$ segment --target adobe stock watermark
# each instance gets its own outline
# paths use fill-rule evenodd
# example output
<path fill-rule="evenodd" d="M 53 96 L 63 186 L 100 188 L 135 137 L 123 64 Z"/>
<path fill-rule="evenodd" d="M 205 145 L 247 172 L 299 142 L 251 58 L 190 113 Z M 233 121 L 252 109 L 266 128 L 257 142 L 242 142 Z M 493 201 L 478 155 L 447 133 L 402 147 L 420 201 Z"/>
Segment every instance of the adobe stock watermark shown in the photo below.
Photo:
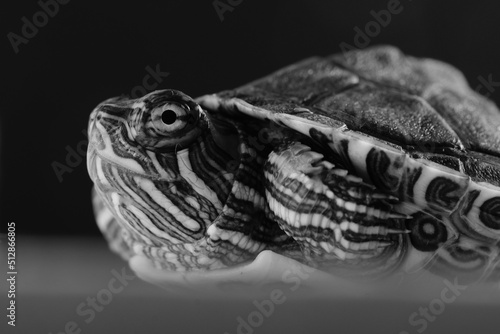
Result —
<path fill-rule="evenodd" d="M 54 161 L 50 164 L 59 182 L 63 182 L 63 176 L 67 173 L 71 173 L 85 161 L 88 143 L 88 136 L 87 129 L 83 129 L 81 132 L 85 137 L 74 146 L 67 145 L 65 148 L 66 154 L 64 162 Z M 134 99 L 140 97 L 157 88 L 169 74 L 168 72 L 162 72 L 160 68 L 160 64 L 156 64 L 154 69 L 148 65 L 145 69 L 148 74 L 145 75 L 142 81 L 142 85 L 137 85 L 131 89 L 129 96 Z"/>
<path fill-rule="evenodd" d="M 156 64 L 154 71 L 149 65 L 144 68 L 148 74 L 144 76 L 142 81 L 142 85 L 138 85 L 132 88 L 130 93 L 130 97 L 134 99 L 141 97 L 154 90 L 158 87 L 158 85 L 162 83 L 165 78 L 169 76 L 169 72 L 162 72 L 160 68 L 160 64 Z"/>
<path fill-rule="evenodd" d="M 212 4 L 221 22 L 225 21 L 224 20 L 224 13 L 229 12 L 227 11 L 232 12 L 236 6 L 240 5 L 243 1 L 244 0 L 213 0 Z"/>
<path fill-rule="evenodd" d="M 500 82 L 498 81 L 493 81 L 493 76 L 492 74 L 488 74 L 486 79 L 481 75 L 476 78 L 479 82 L 479 83 L 475 88 L 474 90 L 478 93 L 486 97 L 490 97 L 492 93 L 496 90 L 497 87 L 500 87 Z M 487 92 L 482 93 L 483 89 L 487 90 L 485 91 Z"/>
<path fill-rule="evenodd" d="M 20 45 L 25 45 L 38 34 L 40 28 L 42 28 L 46 26 L 49 20 L 57 15 L 60 9 L 60 5 L 68 4 L 71 0 L 39 0 L 37 3 L 41 9 L 32 15 L 31 20 L 24 16 L 21 19 L 22 23 L 20 34 L 17 34 L 13 32 L 8 32 L 7 37 L 16 55 L 19 51 Z"/>
<path fill-rule="evenodd" d="M 271 291 L 268 298 L 253 301 L 254 310 L 244 317 L 240 316 L 236 317 L 236 329 L 235 333 L 240 334 L 250 334 L 254 333 L 255 329 L 263 325 L 266 319 L 273 315 L 278 305 L 280 305 L 286 302 L 287 298 L 286 294 L 297 290 L 301 286 L 303 282 L 309 278 L 311 274 L 317 270 L 310 267 L 297 265 L 290 268 L 283 272 L 281 279 L 282 283 L 284 283 L 287 289 L 276 288 Z M 228 332 L 224 332 L 224 334 L 231 334 Z"/>
<path fill-rule="evenodd" d="M 415 328 L 416 332 L 423 333 L 428 327 L 430 322 L 434 322 L 437 318 L 440 315 L 446 310 L 446 306 L 456 301 L 457 299 L 468 286 L 459 284 L 458 279 L 456 277 L 452 283 L 446 279 L 443 280 L 445 287 L 441 292 L 439 297 L 432 299 L 426 307 L 421 306 L 418 310 L 410 314 L 408 321 L 411 326 Z M 411 334 L 407 331 L 402 331 L 398 334 Z"/>
<path fill-rule="evenodd" d="M 83 318 L 84 324 L 89 324 L 96 318 L 97 314 L 103 311 L 107 305 L 111 303 L 115 295 L 121 293 L 128 285 L 132 281 L 137 277 L 134 275 L 130 275 L 126 273 L 126 266 L 119 272 L 114 269 L 111 271 L 112 277 L 109 281 L 106 287 L 98 291 L 95 296 L 88 296 L 85 301 L 77 305 L 75 312 L 79 317 Z M 82 328 L 78 321 L 70 320 L 64 326 L 63 330 L 54 333 L 49 331 L 49 334 L 79 334 L 82 332 Z"/>
<path fill-rule="evenodd" d="M 343 42 L 338 45 L 343 54 L 347 53 L 349 51 L 362 49 L 367 47 L 370 45 L 372 38 L 376 37 L 381 33 L 382 29 L 388 26 L 391 22 L 393 16 L 401 13 L 404 9 L 399 0 L 389 0 L 386 9 L 378 10 L 380 11 L 371 10 L 370 15 L 375 19 L 366 23 L 362 30 L 358 25 L 353 28 L 355 33 L 353 40 L 353 45 Z"/>

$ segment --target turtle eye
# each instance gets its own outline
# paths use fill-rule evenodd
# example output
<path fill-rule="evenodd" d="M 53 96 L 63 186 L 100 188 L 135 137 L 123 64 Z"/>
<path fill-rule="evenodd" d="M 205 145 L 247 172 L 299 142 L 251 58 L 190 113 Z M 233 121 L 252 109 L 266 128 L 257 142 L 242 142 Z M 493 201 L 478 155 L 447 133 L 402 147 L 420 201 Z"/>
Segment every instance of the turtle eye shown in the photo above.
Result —
<path fill-rule="evenodd" d="M 171 135 L 176 132 L 180 131 L 193 122 L 195 115 L 188 105 L 175 103 L 167 103 L 162 106 L 157 108 L 152 112 L 151 117 L 151 121 L 154 128 L 159 134 L 167 135 Z"/>
<path fill-rule="evenodd" d="M 177 114 L 171 109 L 167 109 L 162 112 L 161 118 L 163 123 L 167 125 L 171 125 L 172 124 L 176 121 L 177 117 Z"/>
<path fill-rule="evenodd" d="M 202 109 L 193 99 L 179 91 L 171 90 L 154 91 L 137 101 L 135 109 L 128 118 L 129 125 L 133 129 L 129 138 L 134 140 L 140 145 L 149 150 L 159 150 L 163 152 L 180 150 L 189 146 L 192 142 L 198 138 L 207 125 Z"/>

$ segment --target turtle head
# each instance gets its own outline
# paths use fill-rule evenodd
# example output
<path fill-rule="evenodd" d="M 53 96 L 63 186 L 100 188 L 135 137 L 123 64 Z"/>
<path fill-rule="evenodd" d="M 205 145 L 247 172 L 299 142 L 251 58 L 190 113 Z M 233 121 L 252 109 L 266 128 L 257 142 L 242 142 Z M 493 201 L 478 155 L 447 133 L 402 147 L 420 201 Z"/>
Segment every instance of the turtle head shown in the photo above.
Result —
<path fill-rule="evenodd" d="M 150 93 L 139 99 L 113 98 L 100 103 L 91 114 L 88 127 L 89 141 L 87 164 L 90 176 L 94 183 L 96 191 L 103 199 L 107 206 L 129 231 L 131 230 L 145 239 L 166 243 L 190 242 L 200 239 L 205 233 L 207 228 L 220 212 L 229 191 L 232 180 L 232 173 L 224 173 L 225 165 L 230 158 L 213 142 L 205 114 L 201 107 L 190 97 L 176 90 L 161 90 Z"/>

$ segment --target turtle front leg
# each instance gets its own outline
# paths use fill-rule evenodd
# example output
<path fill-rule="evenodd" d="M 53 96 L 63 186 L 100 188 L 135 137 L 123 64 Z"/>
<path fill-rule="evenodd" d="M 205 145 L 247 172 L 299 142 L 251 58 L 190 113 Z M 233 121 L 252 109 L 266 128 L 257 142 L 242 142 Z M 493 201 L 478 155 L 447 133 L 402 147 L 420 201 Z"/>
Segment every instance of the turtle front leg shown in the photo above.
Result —
<path fill-rule="evenodd" d="M 406 230 L 403 223 L 406 216 L 392 210 L 392 204 L 397 203 L 398 199 L 378 190 L 373 186 L 363 182 L 361 178 L 351 175 L 345 170 L 336 168 L 331 162 L 324 160 L 322 154 L 312 151 L 310 147 L 294 142 L 270 153 L 265 166 L 265 190 L 270 209 L 281 228 L 300 244 L 305 257 L 310 264 L 323 267 L 331 265 L 332 268 L 359 269 L 366 274 L 375 272 L 384 273 L 399 266 L 406 252 L 407 246 Z"/>

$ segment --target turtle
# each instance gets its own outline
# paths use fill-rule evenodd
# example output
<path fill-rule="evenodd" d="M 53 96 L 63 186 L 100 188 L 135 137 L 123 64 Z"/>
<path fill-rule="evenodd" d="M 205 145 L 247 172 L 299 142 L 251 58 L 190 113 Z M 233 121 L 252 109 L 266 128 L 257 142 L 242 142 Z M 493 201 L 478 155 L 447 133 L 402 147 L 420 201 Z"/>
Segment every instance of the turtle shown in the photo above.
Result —
<path fill-rule="evenodd" d="M 206 273 L 226 270 L 254 261 L 261 254 L 275 254 L 334 275 L 352 277 L 380 277 L 399 272 L 417 272 L 422 270 L 441 276 L 461 274 L 498 282 L 500 270 L 500 111 L 493 102 L 472 89 L 461 71 L 440 60 L 408 56 L 395 46 L 381 45 L 321 57 L 316 56 L 294 63 L 240 87 L 194 98 L 174 89 L 157 90 L 138 98 L 116 97 L 101 102 L 91 113 L 88 128 L 89 142 L 87 160 L 89 174 L 94 184 L 93 201 L 98 225 L 113 250 L 128 260 L 136 256 L 146 258 L 160 271 Z"/>

